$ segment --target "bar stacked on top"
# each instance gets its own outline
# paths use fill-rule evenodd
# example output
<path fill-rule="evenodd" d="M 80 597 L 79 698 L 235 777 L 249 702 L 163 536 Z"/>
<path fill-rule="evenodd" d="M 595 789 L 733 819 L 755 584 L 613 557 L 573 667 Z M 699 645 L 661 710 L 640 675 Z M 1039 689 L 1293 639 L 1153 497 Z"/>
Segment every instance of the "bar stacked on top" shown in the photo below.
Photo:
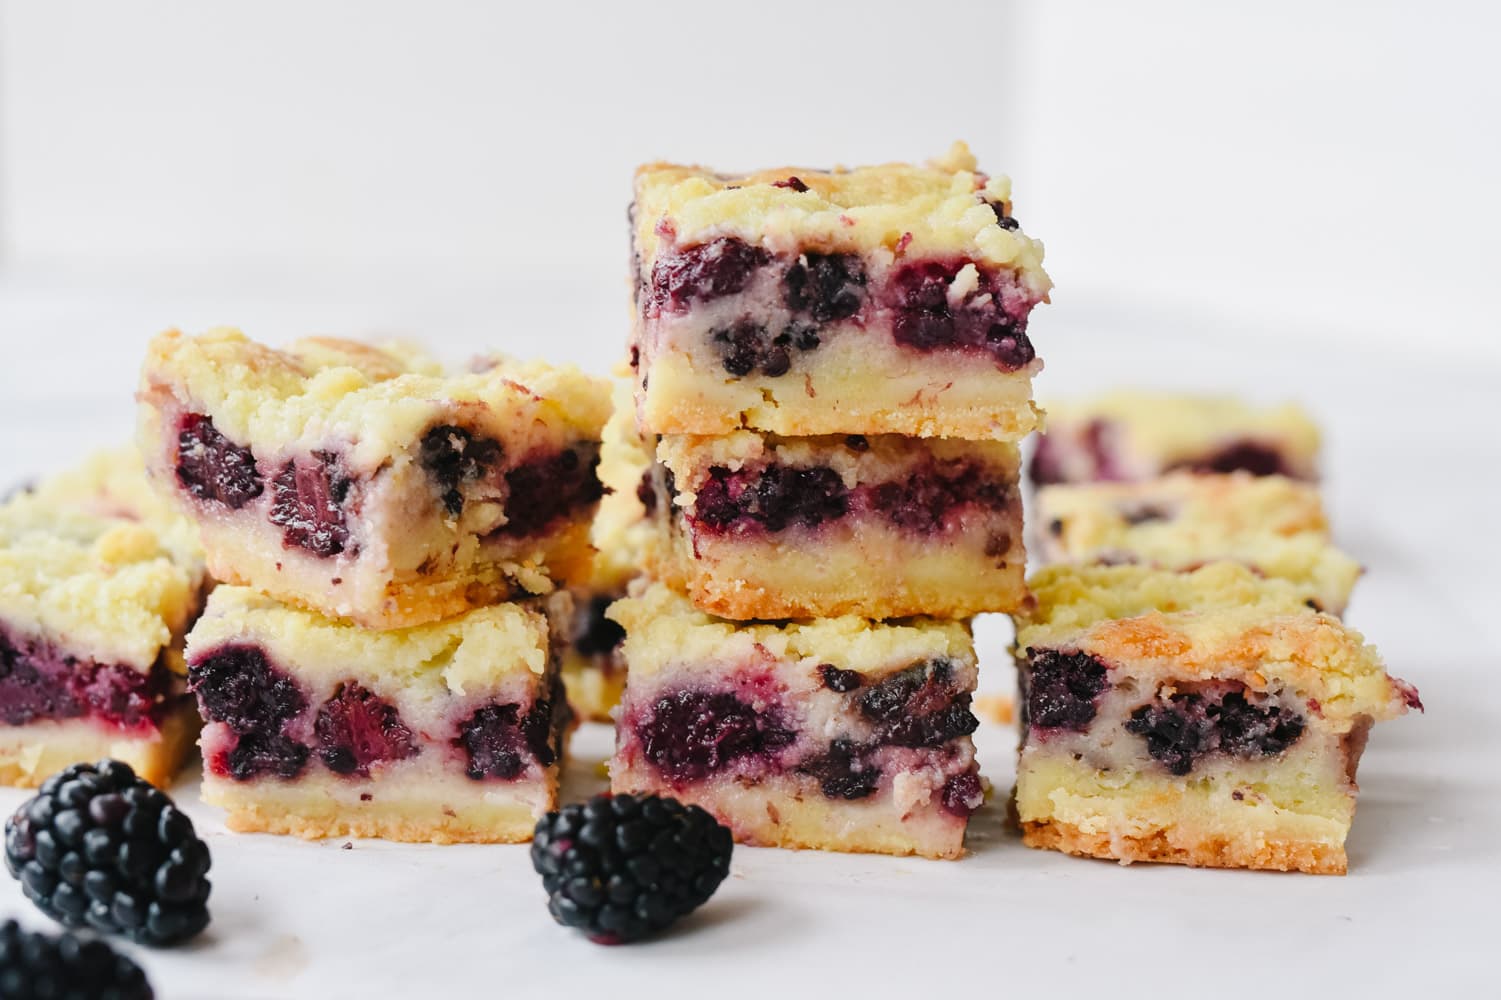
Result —
<path fill-rule="evenodd" d="M 1028 334 L 1029 312 L 1048 295 L 1040 244 L 1023 234 L 1011 213 L 1009 181 L 982 174 L 962 143 L 934 164 L 826 170 L 779 169 L 738 176 L 658 163 L 639 170 L 632 207 L 636 313 L 629 347 L 653 535 L 647 561 L 651 576 L 609 612 L 626 629 L 622 648 L 628 671 L 611 773 L 616 791 L 666 791 L 713 811 L 743 842 L 957 857 L 969 814 L 983 799 L 971 741 L 975 661 L 967 618 L 978 612 L 1014 610 L 1026 597 L 1017 441 L 1038 425 L 1030 381 L 1041 365 Z"/>
<path fill-rule="evenodd" d="M 1120 860 L 1337 873 L 1346 871 L 1345 841 L 1355 809 L 1357 767 L 1371 724 L 1422 706 L 1414 688 L 1388 675 L 1374 649 L 1340 620 L 1361 567 L 1331 545 L 1323 506 L 1315 489 L 1282 473 L 1314 477 L 1317 433 L 1293 408 L 1260 413 L 1230 401 L 1132 394 L 1061 408 L 1067 418 L 1041 440 L 1034 469 L 1037 490 L 1038 555 L 1051 564 L 1031 577 L 1035 603 L 1014 613 L 1024 726 L 1014 803 L 1027 845 Z"/>
<path fill-rule="evenodd" d="M 152 342 L 140 381 L 140 443 L 156 488 L 199 526 L 210 570 L 222 581 L 187 640 L 188 679 L 204 718 L 204 798 L 228 809 L 231 828 L 315 836 L 360 835 L 440 842 L 525 840 L 538 816 L 555 804 L 559 763 L 569 714 L 559 675 L 560 648 L 568 612 L 566 594 L 542 600 L 557 584 L 580 581 L 593 561 L 587 533 L 602 491 L 596 471 L 608 397 L 601 383 L 577 372 L 529 364 L 487 363 L 450 375 L 416 351 L 327 339 L 309 339 L 275 351 L 228 329 L 192 337 L 169 331 Z"/>

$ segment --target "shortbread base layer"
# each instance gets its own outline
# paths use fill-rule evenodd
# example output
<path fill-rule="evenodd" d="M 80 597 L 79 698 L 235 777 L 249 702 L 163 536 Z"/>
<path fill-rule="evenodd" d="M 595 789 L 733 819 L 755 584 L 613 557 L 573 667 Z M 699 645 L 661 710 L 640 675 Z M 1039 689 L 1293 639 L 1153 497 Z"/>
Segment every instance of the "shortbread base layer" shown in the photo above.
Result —
<path fill-rule="evenodd" d="M 315 773 L 291 780 L 264 778 L 242 782 L 206 774 L 202 789 L 203 801 L 226 809 L 226 825 L 233 831 L 294 835 L 306 839 L 361 837 L 420 843 L 518 843 L 530 841 L 538 818 L 557 806 L 559 767 L 554 764 L 540 781 L 474 781 L 461 776 L 412 775 L 402 779 L 350 779 Z"/>
<path fill-rule="evenodd" d="M 953 859 L 961 857 L 967 820 L 948 814 L 931 802 L 908 810 L 898 806 L 890 794 L 857 801 L 830 800 L 815 793 L 806 797 L 796 781 L 767 780 L 749 787 L 730 781 L 669 788 L 643 768 L 627 765 L 618 760 L 612 764 L 612 793 L 663 794 L 704 808 L 732 830 L 736 842 L 756 846 Z"/>
<path fill-rule="evenodd" d="M 35 788 L 49 777 L 75 763 L 91 763 L 108 758 L 128 763 L 141 778 L 162 789 L 169 788 L 193 751 L 201 722 L 191 702 L 184 701 L 183 705 L 169 713 L 155 732 L 132 734 L 84 719 L 36 721 L 22 726 L 0 726 L 0 784 L 26 788 Z"/>
<path fill-rule="evenodd" d="M 200 522 L 211 575 L 220 582 L 251 587 L 281 601 L 378 630 L 410 627 L 447 619 L 473 609 L 532 594 L 549 593 L 555 581 L 578 584 L 588 579 L 594 557 L 587 521 L 577 521 L 555 531 L 526 561 L 517 563 L 481 562 L 467 572 L 443 578 L 394 581 L 357 565 L 342 568 L 286 548 L 268 532 L 245 534 L 242 528 L 229 521 L 204 520 Z"/>
<path fill-rule="evenodd" d="M 1264 869 L 1340 875 L 1346 872 L 1345 842 L 1355 808 L 1353 781 L 1334 786 L 1309 785 L 1307 773 L 1288 774 L 1281 783 L 1269 764 L 1256 769 L 1245 784 L 1220 778 L 1137 774 L 1128 777 L 1095 770 L 1069 758 L 1021 762 L 1014 802 L 1026 845 L 1123 862 L 1162 862 L 1208 867 Z M 1345 768 L 1341 761 L 1328 777 L 1336 781 Z M 1308 768 L 1294 764 L 1289 770 L 1307 772 Z"/>
<path fill-rule="evenodd" d="M 1074 824 L 1050 821 L 1022 823 L 1022 839 L 1026 846 L 1078 856 L 1118 861 L 1124 864 L 1139 862 L 1169 863 L 1201 867 L 1294 871 L 1310 874 L 1343 875 L 1348 871 L 1345 848 L 1315 841 L 1265 839 L 1253 844 L 1234 842 L 1214 837 L 1203 837 L 1181 829 L 1158 830 L 1144 835 L 1120 834 L 1086 829 Z"/>
<path fill-rule="evenodd" d="M 827 533 L 789 533 L 792 537 L 747 541 L 704 539 L 695 559 L 692 540 L 679 531 L 647 556 L 654 574 L 706 612 L 735 620 L 830 617 L 852 614 L 879 620 L 917 615 L 960 619 L 982 612 L 1014 612 L 1028 596 L 1019 512 L 1003 552 L 987 556 L 981 547 L 949 544 L 865 521 L 852 531 L 831 526 Z"/>
<path fill-rule="evenodd" d="M 876 347 L 851 336 L 823 350 L 815 370 L 776 377 L 754 376 L 731 378 L 722 371 L 701 371 L 682 353 L 661 352 L 642 365 L 648 374 L 645 389 L 639 392 L 638 422 L 645 433 L 712 435 L 748 428 L 786 436 L 837 434 L 900 434 L 922 437 L 1017 441 L 1041 426 L 1041 412 L 1032 401 L 1031 380 L 1042 368 L 1040 360 L 1014 372 L 1000 372 L 987 360 L 966 357 L 952 362 L 898 358 L 887 366 L 871 356 Z"/>

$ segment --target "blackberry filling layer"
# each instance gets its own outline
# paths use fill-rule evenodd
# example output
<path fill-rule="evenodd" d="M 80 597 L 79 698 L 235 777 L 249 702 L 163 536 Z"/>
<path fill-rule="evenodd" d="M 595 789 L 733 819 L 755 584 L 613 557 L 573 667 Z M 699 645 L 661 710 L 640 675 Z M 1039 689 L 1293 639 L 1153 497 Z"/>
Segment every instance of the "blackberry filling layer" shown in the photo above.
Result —
<path fill-rule="evenodd" d="M 603 495 L 603 487 L 598 478 L 599 446 L 594 442 L 583 442 L 570 449 L 532 458 L 505 473 L 508 492 L 505 509 L 508 522 L 495 532 L 505 537 L 519 537 L 537 534 L 559 519 L 599 500 Z"/>
<path fill-rule="evenodd" d="M 971 711 L 971 695 L 955 686 L 953 665 L 947 660 L 935 659 L 893 674 L 862 693 L 856 701 L 860 713 L 876 725 L 873 742 L 911 748 L 935 748 L 953 739 L 972 734 L 978 727 L 978 720 Z"/>
<path fill-rule="evenodd" d="M 40 641 L 23 639 L 0 629 L 0 722 L 10 726 L 21 726 L 36 721 L 90 717 L 127 730 L 158 725 L 168 706 L 172 680 L 169 669 L 159 661 L 146 673 L 121 664 L 103 664 L 65 654 Z"/>
<path fill-rule="evenodd" d="M 706 302 L 741 292 L 749 283 L 753 273 L 771 261 L 771 254 L 734 237 L 723 237 L 707 243 L 685 248 L 657 259 L 652 270 L 650 299 L 656 307 L 682 310 L 692 301 Z"/>
<path fill-rule="evenodd" d="M 1094 720 L 1100 696 L 1108 686 L 1106 663 L 1086 653 L 1047 649 L 1035 650 L 1028 648 L 1028 668 L 1024 675 L 1026 689 L 1023 701 L 1024 723 L 1034 728 L 1067 730 L 1081 733 Z"/>
<path fill-rule="evenodd" d="M 1196 693 L 1182 693 L 1136 708 L 1125 724 L 1126 731 L 1144 738 L 1149 756 L 1166 766 L 1173 775 L 1189 774 L 1202 756 L 1218 751 L 1245 758 L 1279 755 L 1300 738 L 1305 726 L 1303 717 L 1276 704 L 1254 704 L 1240 691 L 1232 691 L 1219 697 Z"/>
<path fill-rule="evenodd" d="M 273 483 L 274 497 L 268 520 L 283 529 L 283 538 L 286 545 L 303 549 L 318 557 L 327 558 L 343 552 L 350 541 L 344 506 L 350 495 L 352 481 L 342 470 L 339 457 L 327 451 L 316 451 L 311 454 L 312 461 L 288 461 Z"/>
<path fill-rule="evenodd" d="M 371 766 L 412 757 L 419 752 L 414 735 L 402 722 L 396 708 L 353 681 L 339 685 L 332 697 L 320 707 L 314 725 L 319 757 L 330 770 L 338 774 L 368 777 Z"/>
<path fill-rule="evenodd" d="M 956 305 L 949 294 L 961 270 L 970 265 L 964 261 L 925 261 L 906 265 L 897 271 L 883 292 L 883 302 L 893 315 L 892 334 L 897 343 L 921 351 L 963 349 L 987 352 L 1003 370 L 1018 370 L 1033 362 L 1036 353 L 1026 334 L 1026 312 L 1008 313 L 1003 296 L 1007 283 L 998 272 L 979 270 L 976 284 Z"/>
<path fill-rule="evenodd" d="M 792 370 L 793 352 L 811 352 L 820 346 L 821 341 L 815 328 L 806 324 L 792 322 L 773 335 L 766 325 L 749 319 L 741 319 L 728 326 L 712 328 L 709 332 L 709 338 L 722 358 L 722 367 L 730 376 L 743 377 L 757 372 L 768 377 L 780 377 Z"/>
<path fill-rule="evenodd" d="M 189 666 L 188 687 L 197 697 L 205 720 L 224 724 L 234 735 L 233 743 L 221 760 L 207 762 L 210 766 L 243 780 L 267 773 L 293 778 L 303 770 L 310 752 L 307 746 L 287 736 L 284 731 L 289 722 L 306 711 L 309 702 L 294 678 L 273 666 L 262 648 L 250 645 L 226 645 L 197 660 Z"/>
<path fill-rule="evenodd" d="M 846 739 L 838 739 L 831 742 L 826 752 L 799 764 L 795 770 L 818 779 L 823 796 L 833 799 L 856 800 L 867 797 L 877 792 L 882 774 L 881 769 L 869 760 L 869 749 Z"/>
<path fill-rule="evenodd" d="M 554 706 L 562 696 L 555 683 L 550 697 L 537 699 L 524 714 L 519 704 L 493 703 L 482 707 L 460 725 L 458 737 L 452 743 L 466 755 L 465 773 L 473 780 L 515 780 L 534 762 L 545 768 L 557 760 L 560 732 L 567 719 L 567 712 L 554 712 Z"/>
<path fill-rule="evenodd" d="M 178 483 L 194 497 L 224 505 L 232 509 L 239 509 L 263 493 L 263 483 L 257 470 L 255 457 L 249 448 L 237 446 L 216 429 L 210 417 L 190 412 L 182 417 L 179 424 L 175 470 Z"/>
<path fill-rule="evenodd" d="M 773 715 L 760 712 L 731 693 L 683 690 L 666 695 L 657 700 L 633 727 L 647 759 L 671 781 L 688 782 L 703 780 L 743 758 L 769 756 L 792 744 L 796 734 L 783 726 Z"/>
<path fill-rule="evenodd" d="M 449 516 L 458 517 L 464 509 L 462 485 L 484 479 L 503 457 L 503 449 L 499 442 L 489 438 L 477 438 L 466 428 L 445 424 L 433 428 L 424 435 L 420 443 L 419 462 L 434 482 Z"/>
<path fill-rule="evenodd" d="M 862 262 L 854 254 L 824 254 L 808 252 L 804 254 L 786 270 L 782 280 L 785 304 L 793 312 L 805 314 L 818 323 L 847 319 L 855 315 L 863 304 L 867 279 Z"/>
<path fill-rule="evenodd" d="M 698 489 L 690 516 L 696 527 L 714 532 L 743 531 L 754 527 L 775 533 L 796 527 L 813 528 L 853 511 L 874 513 L 902 528 L 928 535 L 946 529 L 957 510 L 971 506 L 988 510 L 1005 509 L 1014 499 L 1011 484 L 988 477 L 980 467 L 963 462 L 933 462 L 909 471 L 904 480 L 847 487 L 838 471 L 826 466 L 799 467 L 775 465 L 733 471 L 719 466 L 711 467 L 709 480 Z"/>

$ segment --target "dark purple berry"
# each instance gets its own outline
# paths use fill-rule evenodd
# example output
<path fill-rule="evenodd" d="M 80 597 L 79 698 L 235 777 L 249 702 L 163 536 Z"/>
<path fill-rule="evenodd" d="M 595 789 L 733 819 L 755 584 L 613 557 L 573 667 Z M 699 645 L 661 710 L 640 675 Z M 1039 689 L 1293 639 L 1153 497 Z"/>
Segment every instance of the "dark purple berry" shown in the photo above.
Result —
<path fill-rule="evenodd" d="M 692 246 L 660 257 L 654 265 L 651 278 L 653 300 L 660 307 L 680 308 L 692 301 L 706 302 L 743 291 L 755 271 L 770 262 L 772 256 L 766 251 L 733 237 L 722 237 L 708 243 Z"/>
<path fill-rule="evenodd" d="M 877 791 L 882 775 L 881 769 L 867 759 L 869 755 L 866 749 L 847 739 L 838 739 L 831 742 L 826 752 L 796 765 L 796 771 L 813 777 L 819 781 L 822 794 L 831 799 L 856 800 L 868 797 Z"/>
<path fill-rule="evenodd" d="M 196 498 L 222 504 L 232 509 L 240 509 L 263 492 L 263 483 L 257 470 L 255 457 L 249 448 L 237 446 L 216 429 L 210 417 L 193 413 L 184 416 L 179 424 L 176 473 L 179 484 Z"/>
<path fill-rule="evenodd" d="M 665 695 L 655 702 L 634 727 L 646 758 L 672 782 L 699 781 L 745 757 L 773 754 L 789 746 L 796 737 L 772 715 L 760 713 L 731 693 L 684 690 Z"/>
<path fill-rule="evenodd" d="M 894 275 L 887 296 L 887 305 L 893 312 L 893 337 L 900 344 L 922 351 L 957 349 L 982 350 L 991 355 L 1001 368 L 1014 371 L 1031 363 L 1036 353 L 1026 334 L 1026 317 L 1007 313 L 999 277 L 982 271 L 982 286 L 969 294 L 956 308 L 949 300 L 949 287 L 966 262 L 945 263 L 926 261 L 906 265 Z"/>
<path fill-rule="evenodd" d="M 993 210 L 997 218 L 997 223 L 1003 230 L 1014 231 L 1019 229 L 1019 224 L 1017 220 L 1008 214 L 1006 203 L 999 201 L 986 202 Z"/>
<path fill-rule="evenodd" d="M 198 934 L 208 923 L 210 851 L 196 835 L 191 820 L 163 793 L 141 779 L 123 762 L 105 759 L 96 765 L 76 764 L 45 780 L 35 797 L 22 804 L 5 825 L 6 869 L 21 880 L 23 893 L 47 915 L 71 928 L 87 926 L 153 946 L 172 945 Z M 4 978 L 6 962 L 0 960 L 0 984 Z"/>
<path fill-rule="evenodd" d="M 869 491 L 869 505 L 897 525 L 912 531 L 928 534 L 943 530 L 954 511 L 969 504 L 992 510 L 1004 509 L 1012 500 L 1009 483 L 988 477 L 981 469 L 966 463 L 932 463 L 913 471 L 904 480 L 879 484 Z"/>
<path fill-rule="evenodd" d="M 319 557 L 330 557 L 343 552 L 350 539 L 344 507 L 352 485 L 351 479 L 342 472 L 338 457 L 330 452 L 316 451 L 311 454 L 312 462 L 288 461 L 273 483 L 274 499 L 269 516 L 270 522 L 282 527 L 284 544 L 303 549 Z"/>
<path fill-rule="evenodd" d="M 783 278 L 784 301 L 792 312 L 804 313 L 817 323 L 848 319 L 859 311 L 864 301 L 867 279 L 861 260 L 854 254 L 831 254 L 805 253 L 786 272 Z"/>
<path fill-rule="evenodd" d="M 1206 709 L 1206 715 L 1214 721 L 1219 749 L 1245 757 L 1279 755 L 1301 737 L 1305 724 L 1303 717 L 1274 704 L 1256 705 L 1249 702 L 1243 693 L 1232 692 L 1225 695 L 1218 704 Z"/>
<path fill-rule="evenodd" d="M 505 537 L 523 537 L 537 534 L 559 519 L 569 516 L 599 501 L 604 491 L 597 475 L 599 459 L 598 444 L 594 442 L 579 442 L 569 449 L 533 457 L 505 474 L 508 492 L 505 507 L 507 522 L 497 532 Z"/>
<path fill-rule="evenodd" d="M 196 695 L 204 720 L 225 724 L 236 739 L 221 759 L 207 761 L 209 767 L 243 780 L 267 772 L 290 778 L 300 773 L 308 758 L 309 748 L 285 735 L 286 724 L 308 710 L 307 700 L 298 684 L 289 676 L 272 666 L 261 647 L 243 644 L 224 645 L 189 665 L 188 688 Z"/>
<path fill-rule="evenodd" d="M 1160 505 L 1145 503 L 1125 508 L 1120 511 L 1121 516 L 1128 524 L 1133 526 L 1156 521 L 1171 520 L 1174 516 L 1172 511 Z"/>
<path fill-rule="evenodd" d="M 467 755 L 466 775 L 475 780 L 492 779 L 514 780 L 534 761 L 545 768 L 557 759 L 556 738 L 567 718 L 563 712 L 555 715 L 553 698 L 540 698 L 523 715 L 519 705 L 494 703 L 482 707 L 460 726 L 459 735 L 453 743 Z"/>
<path fill-rule="evenodd" d="M 973 770 L 951 777 L 943 787 L 940 800 L 943 808 L 948 812 L 962 818 L 968 818 L 983 802 L 983 788 L 978 772 Z"/>
<path fill-rule="evenodd" d="M 420 443 L 419 462 L 435 483 L 449 516 L 458 517 L 462 512 L 464 503 L 461 485 L 485 478 L 504 456 L 500 443 L 490 438 L 477 438 L 467 429 L 447 424 L 434 427 L 425 434 Z"/>
<path fill-rule="evenodd" d="M 575 649 L 585 657 L 606 656 L 613 652 L 625 637 L 624 628 L 607 616 L 607 611 L 616 598 L 608 595 L 595 595 L 581 608 L 575 620 L 572 641 Z"/>
<path fill-rule="evenodd" d="M 772 186 L 779 188 L 787 188 L 799 193 L 803 193 L 809 190 L 808 186 L 796 176 L 789 176 L 788 178 L 779 181 L 773 182 Z"/>
<path fill-rule="evenodd" d="M 1086 653 L 1049 649 L 1038 650 L 1028 649 L 1025 708 L 1028 725 L 1040 728 L 1058 728 L 1082 732 L 1094 719 L 1097 709 L 1096 701 L 1109 685 L 1106 663 Z"/>
<path fill-rule="evenodd" d="M 877 742 L 913 748 L 936 747 L 957 738 L 971 734 L 978 728 L 978 719 L 972 714 L 970 693 L 957 689 L 952 664 L 943 658 L 917 664 L 888 676 L 862 693 L 857 702 L 861 714 L 876 724 Z"/>
<path fill-rule="evenodd" d="M 550 813 L 537 823 L 530 856 L 549 898 L 548 910 L 559 924 L 581 929 L 596 944 L 625 944 L 652 935 L 705 903 L 728 874 L 733 845 L 731 832 L 700 807 L 657 796 L 605 795 Z"/>
<path fill-rule="evenodd" d="M 823 664 L 818 667 L 823 687 L 838 693 L 847 693 L 857 689 L 863 684 L 863 676 L 857 671 L 838 668 L 831 664 Z"/>
<path fill-rule="evenodd" d="M 740 524 L 752 524 L 774 533 L 793 527 L 811 528 L 844 516 L 849 507 L 849 493 L 838 473 L 831 468 L 819 466 L 801 468 L 773 465 L 759 470 L 731 471 L 722 467 L 711 467 L 709 480 L 699 489 L 693 509 L 693 518 L 708 529 L 721 531 Z"/>
<path fill-rule="evenodd" d="M 1195 695 L 1178 695 L 1167 701 L 1142 706 L 1134 711 L 1124 726 L 1127 732 L 1144 737 L 1151 757 L 1167 766 L 1172 774 L 1181 776 L 1190 772 L 1197 758 L 1212 748 L 1213 725 L 1203 712 L 1202 699 Z"/>
<path fill-rule="evenodd" d="M 722 366 L 727 373 L 736 377 L 744 377 L 758 372 L 768 377 L 780 377 L 791 371 L 793 350 L 808 351 L 816 349 L 820 342 L 817 332 L 805 324 L 792 324 L 773 337 L 765 325 L 743 318 L 727 326 L 711 328 L 708 337 L 720 355 Z"/>
<path fill-rule="evenodd" d="M 367 777 L 371 766 L 409 758 L 418 754 L 419 748 L 413 733 L 401 720 L 396 708 L 357 683 L 350 681 L 339 685 L 332 697 L 319 708 L 314 727 L 318 743 L 318 755 L 329 769 L 339 774 Z"/>

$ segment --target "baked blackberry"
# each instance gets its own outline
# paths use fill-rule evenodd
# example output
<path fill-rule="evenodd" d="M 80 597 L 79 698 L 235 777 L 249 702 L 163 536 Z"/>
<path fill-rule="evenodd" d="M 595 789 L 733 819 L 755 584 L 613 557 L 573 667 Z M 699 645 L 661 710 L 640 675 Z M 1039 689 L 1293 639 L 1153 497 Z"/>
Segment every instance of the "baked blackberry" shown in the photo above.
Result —
<path fill-rule="evenodd" d="M 660 796 L 602 795 L 548 814 L 538 822 L 531 851 L 532 862 L 549 896 L 549 910 L 558 923 L 583 930 L 596 944 L 630 943 L 660 931 L 707 901 L 728 873 L 733 845 L 730 831 L 700 807 Z"/>
<path fill-rule="evenodd" d="M 15 920 L 7 920 L 0 928 L 0 995 L 10 1000 L 53 998 L 57 1000 L 152 1000 L 154 994 L 141 968 L 102 941 L 81 939 L 66 933 L 56 937 L 23 931 Z"/>
<path fill-rule="evenodd" d="M 5 824 L 5 858 L 8 871 L 20 880 L 24 894 L 47 915 L 71 928 L 87 926 L 153 946 L 171 945 L 197 935 L 209 922 L 208 910 L 210 854 L 206 844 L 196 836 L 191 820 L 163 793 L 140 778 L 125 763 L 105 759 L 96 765 L 76 764 L 46 780 L 35 797 L 25 802 Z"/>

